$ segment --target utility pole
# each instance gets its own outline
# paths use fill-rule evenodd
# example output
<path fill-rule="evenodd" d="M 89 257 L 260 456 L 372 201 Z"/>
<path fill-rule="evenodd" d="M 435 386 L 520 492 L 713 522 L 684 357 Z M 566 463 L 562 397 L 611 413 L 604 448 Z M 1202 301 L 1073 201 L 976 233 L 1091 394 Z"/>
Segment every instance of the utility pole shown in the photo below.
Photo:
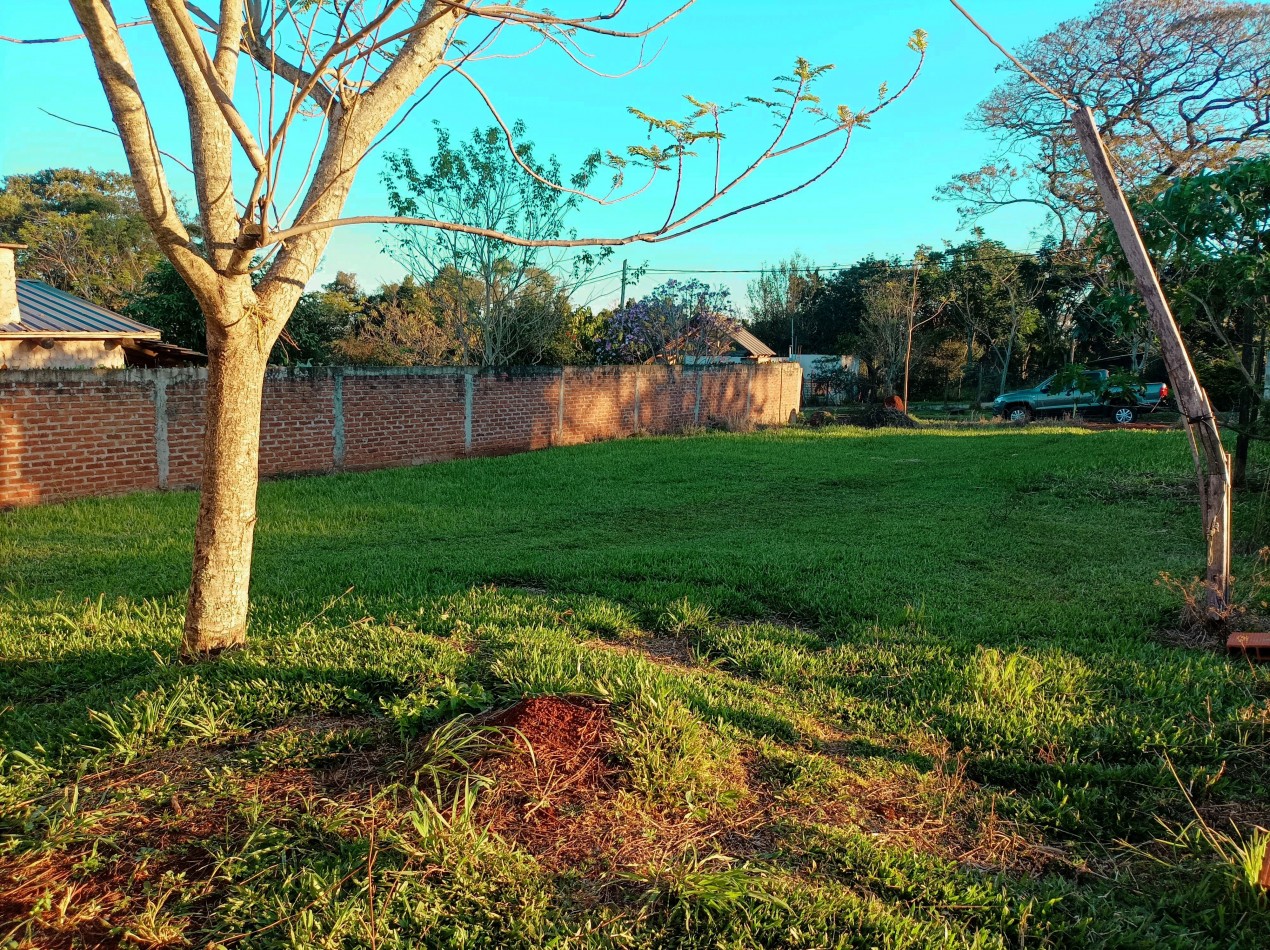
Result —
<path fill-rule="evenodd" d="M 1207 604 L 1210 621 L 1223 620 L 1228 607 L 1231 581 L 1231 517 L 1232 485 L 1229 454 L 1225 450 L 1209 399 L 1197 376 L 1178 327 L 1115 173 L 1091 109 L 1079 105 L 1074 111 L 1075 127 L 1096 183 L 1161 345 L 1162 353 L 1192 447 L 1200 489 L 1203 526 L 1207 544 Z"/>
<path fill-rule="evenodd" d="M 627 259 L 623 259 L 621 275 L 621 300 L 619 309 L 624 309 L 626 302 L 627 278 L 627 273 L 628 263 Z"/>
<path fill-rule="evenodd" d="M 908 413 L 910 368 L 915 319 L 918 302 L 918 278 L 922 257 L 920 252 L 914 255 L 911 299 L 908 311 L 906 350 L 904 368 L 903 401 L 903 411 Z"/>

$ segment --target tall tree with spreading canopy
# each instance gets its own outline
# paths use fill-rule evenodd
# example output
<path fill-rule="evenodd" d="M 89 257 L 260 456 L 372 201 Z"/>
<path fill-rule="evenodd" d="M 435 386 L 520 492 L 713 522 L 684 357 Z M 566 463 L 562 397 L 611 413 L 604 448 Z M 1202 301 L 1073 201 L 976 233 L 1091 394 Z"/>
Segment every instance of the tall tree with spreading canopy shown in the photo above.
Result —
<path fill-rule="evenodd" d="M 731 109 L 690 97 L 688 114 L 668 119 L 631 109 L 650 135 L 646 143 L 605 155 L 613 181 L 603 194 L 552 183 L 587 202 L 611 206 L 668 179 L 668 209 L 646 230 L 610 237 L 535 239 L 454 221 L 399 215 L 345 215 L 345 206 L 360 166 L 432 90 L 424 84 L 435 74 L 459 77 L 482 98 L 515 155 L 515 136 L 472 71 L 482 58 L 553 48 L 594 72 L 580 44 L 590 36 L 642 41 L 685 12 L 690 0 L 649 25 L 622 28 L 628 0 L 590 15 L 565 16 L 531 4 L 445 0 L 145 0 L 146 20 L 121 24 L 108 0 L 69 0 L 91 53 L 126 156 L 141 210 L 161 249 L 193 292 L 206 318 L 208 365 L 203 481 L 183 645 L 185 657 L 202 657 L 245 643 L 257 490 L 261 400 L 268 355 L 317 267 L 334 228 L 358 224 L 409 224 L 493 237 L 514 246 L 612 246 L 663 241 L 686 235 L 803 189 L 828 174 L 844 157 L 854 131 L 903 94 L 916 77 L 927 44 L 920 30 L 910 41 L 919 65 L 897 93 L 885 90 L 868 110 L 824 107 L 817 91 L 829 67 L 801 61 L 768 98 L 754 97 L 747 104 L 777 118 L 771 139 L 725 173 L 723 118 Z M 154 30 L 190 115 L 188 168 L 192 174 L 200 241 L 187 227 L 163 162 L 173 144 L 158 140 L 124 37 L 125 28 Z M 760 167 L 823 143 L 825 160 L 808 176 L 768 194 L 739 194 Z M 689 159 L 700 150 L 710 171 L 697 188 L 684 175 Z M 529 45 L 495 52 L 495 45 L 526 33 Z M 642 166 L 642 181 L 628 188 L 626 176 Z"/>
<path fill-rule="evenodd" d="M 1039 79 L 1071 101 L 1087 104 L 1100 118 L 1104 140 L 1127 192 L 1157 194 L 1178 178 L 1222 168 L 1232 160 L 1264 152 L 1270 143 L 1270 8 L 1264 4 L 1215 0 L 1103 0 L 1090 15 L 1066 21 L 1020 50 L 1019 58 Z M 1026 76 L 1002 64 L 1009 77 L 971 114 L 971 124 L 995 138 L 999 154 L 978 170 L 960 174 L 940 191 L 971 221 L 1010 205 L 1031 204 L 1045 208 L 1064 240 L 1080 240 L 1100 216 L 1098 192 L 1063 102 Z"/>

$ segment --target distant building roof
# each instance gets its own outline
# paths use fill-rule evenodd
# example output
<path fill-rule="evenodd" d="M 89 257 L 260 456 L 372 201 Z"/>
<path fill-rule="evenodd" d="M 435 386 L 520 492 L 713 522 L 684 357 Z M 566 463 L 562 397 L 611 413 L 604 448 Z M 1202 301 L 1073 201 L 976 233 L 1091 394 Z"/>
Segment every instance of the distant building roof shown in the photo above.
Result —
<path fill-rule="evenodd" d="M 158 340 L 161 331 L 95 305 L 83 299 L 51 287 L 39 281 L 24 279 L 16 281 L 20 318 L 18 323 L 0 325 L 0 338 L 75 339 L 107 339 L 124 338 Z"/>
<path fill-rule="evenodd" d="M 775 357 L 777 353 L 742 326 L 731 333 L 731 337 L 736 343 L 749 352 L 752 356 L 760 358 L 765 357 Z"/>

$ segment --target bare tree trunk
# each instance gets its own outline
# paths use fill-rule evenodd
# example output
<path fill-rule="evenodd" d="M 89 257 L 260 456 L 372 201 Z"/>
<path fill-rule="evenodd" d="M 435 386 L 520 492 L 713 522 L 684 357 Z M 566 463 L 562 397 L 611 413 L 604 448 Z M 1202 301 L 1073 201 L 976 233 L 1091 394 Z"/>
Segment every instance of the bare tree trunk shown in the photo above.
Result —
<path fill-rule="evenodd" d="M 1016 311 L 1013 318 L 1004 356 L 998 394 L 1005 393 L 1008 382 L 1008 373 L 1013 354 L 1013 348 L 1016 336 L 1020 318 L 1020 314 Z"/>
<path fill-rule="evenodd" d="M 196 526 L 192 581 L 189 594 L 182 650 L 183 659 L 204 658 L 245 644 L 250 574 L 256 513 L 261 402 L 268 351 L 256 334 L 250 315 L 241 315 L 225 338 L 213 343 L 209 336 L 209 353 L 201 499 Z"/>
<path fill-rule="evenodd" d="M 1262 337 L 1262 354 L 1261 359 L 1262 385 L 1261 391 L 1263 400 L 1270 401 L 1270 371 L 1266 371 L 1270 368 L 1270 347 L 1267 343 L 1265 330 L 1263 328 Z"/>
<path fill-rule="evenodd" d="M 1234 454 L 1232 479 L 1234 487 L 1242 489 L 1246 486 L 1247 469 L 1251 440 L 1251 431 L 1256 421 L 1258 396 L 1254 385 L 1243 385 L 1240 390 L 1238 409 L 1239 423 Z M 1246 376 L 1255 380 L 1256 371 L 1255 360 L 1255 328 L 1252 314 L 1246 310 L 1240 316 L 1241 348 L 1241 360 Z"/>

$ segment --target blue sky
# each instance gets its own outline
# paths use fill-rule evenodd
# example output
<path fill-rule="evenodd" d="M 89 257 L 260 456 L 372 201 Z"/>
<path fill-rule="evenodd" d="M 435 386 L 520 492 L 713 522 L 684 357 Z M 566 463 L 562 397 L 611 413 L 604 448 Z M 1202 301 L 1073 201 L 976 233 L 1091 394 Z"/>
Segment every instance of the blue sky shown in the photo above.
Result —
<path fill-rule="evenodd" d="M 915 27 L 929 31 L 927 67 L 910 93 L 856 136 L 845 163 L 809 190 L 675 242 L 620 249 L 605 273 L 617 270 L 623 257 L 658 268 L 698 271 L 704 279 L 726 282 L 742 300 L 747 275 L 709 274 L 705 271 L 755 268 L 799 251 L 818 264 L 848 263 L 867 254 L 909 254 L 916 245 L 960 237 L 953 206 L 932 200 L 936 188 L 958 172 L 979 167 L 992 143 L 966 127 L 966 114 L 996 85 L 999 56 L 945 0 L 889 0 L 883 3 L 842 0 L 807 0 L 786 6 L 765 0 L 701 0 L 660 34 L 661 52 L 651 66 L 625 79 L 595 79 L 554 51 L 480 63 L 472 67 L 506 119 L 524 119 L 540 153 L 557 153 L 568 170 L 595 147 L 617 150 L 645 141 L 645 130 L 625 112 L 632 105 L 657 116 L 682 114 L 684 93 L 721 103 L 770 92 L 773 76 L 787 72 L 797 56 L 837 66 L 820 86 L 827 103 L 867 108 L 882 80 L 898 86 L 915 60 L 904 44 Z M 0 80 L 7 92 L 0 100 L 0 175 L 66 165 L 124 170 L 122 150 L 112 136 L 73 127 L 43 114 L 42 108 L 88 124 L 109 126 L 110 116 L 84 43 L 18 47 L 0 43 Z M 389 142 L 389 148 L 411 148 L 424 160 L 434 142 L 433 119 L 459 134 L 490 124 L 482 105 L 457 76 L 447 79 Z M 126 34 L 162 146 L 181 155 L 185 129 L 180 96 L 150 31 L 142 27 Z M 1092 0 L 1056 0 L 1043 4 L 1005 0 L 971 0 L 967 8 L 1012 48 L 1093 7 Z M 398 276 L 402 269 L 380 251 L 380 229 L 366 226 L 337 232 L 317 278 L 325 281 L 337 270 L 355 271 L 366 287 Z M 573 221 L 582 233 L 610 235 L 656 226 L 665 216 L 663 195 L 651 193 L 616 208 L 589 209 Z M 73 18 L 64 4 L 44 1 L 0 4 L 0 34 L 30 37 L 75 33 Z M 748 159 L 770 124 L 763 112 L 743 112 L 732 115 L 724 162 Z M 989 235 L 1019 247 L 1034 246 L 1041 217 L 1016 211 L 984 222 Z M 348 211 L 369 214 L 386 212 L 380 157 L 373 157 L 359 177 Z M 784 165 L 773 166 L 740 197 L 753 199 L 800 179 L 814 156 L 800 154 Z M 597 67 L 620 72 L 636 54 L 628 43 L 593 43 Z M 628 24 L 672 6 L 663 0 L 631 0 Z M 619 282 L 615 276 L 587 288 L 596 307 L 613 302 Z M 120 20 L 142 16 L 141 0 L 114 0 Z M 189 193 L 188 178 L 173 168 L 173 188 Z M 647 290 L 666 277 L 649 274 L 634 291 Z M 565 12 L 584 0 L 552 4 Z M 697 169 L 704 179 L 710 170 L 704 160 Z"/>

